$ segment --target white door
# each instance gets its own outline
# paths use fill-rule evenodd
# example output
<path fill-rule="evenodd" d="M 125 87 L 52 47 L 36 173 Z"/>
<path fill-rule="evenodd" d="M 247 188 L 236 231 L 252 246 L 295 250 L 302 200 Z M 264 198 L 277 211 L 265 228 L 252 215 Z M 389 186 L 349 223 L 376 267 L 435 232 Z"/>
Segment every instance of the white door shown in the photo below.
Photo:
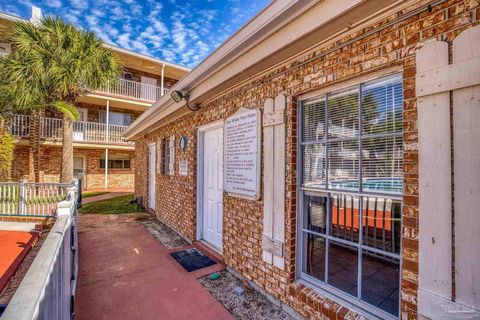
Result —
<path fill-rule="evenodd" d="M 86 179 L 85 173 L 84 158 L 79 156 L 74 156 L 73 161 L 73 177 L 76 178 L 82 178 L 82 188 L 86 189 Z"/>
<path fill-rule="evenodd" d="M 149 147 L 148 168 L 148 207 L 154 210 L 155 210 L 155 171 L 156 155 L 155 144 L 150 144 Z"/>
<path fill-rule="evenodd" d="M 141 99 L 153 101 L 157 101 L 156 91 L 157 85 L 157 81 L 156 79 L 144 76 L 141 76 Z"/>
<path fill-rule="evenodd" d="M 85 108 L 78 107 L 77 110 L 79 114 L 79 118 L 78 122 L 74 122 L 73 125 L 73 140 L 76 141 L 84 141 L 85 139 L 85 134 L 86 130 L 84 122 L 86 122 L 88 118 L 88 110 Z"/>
<path fill-rule="evenodd" d="M 202 239 L 221 251 L 222 247 L 223 198 L 223 128 L 218 128 L 204 132 L 203 139 L 203 199 L 203 210 L 202 215 L 203 219 L 202 234 Z"/>

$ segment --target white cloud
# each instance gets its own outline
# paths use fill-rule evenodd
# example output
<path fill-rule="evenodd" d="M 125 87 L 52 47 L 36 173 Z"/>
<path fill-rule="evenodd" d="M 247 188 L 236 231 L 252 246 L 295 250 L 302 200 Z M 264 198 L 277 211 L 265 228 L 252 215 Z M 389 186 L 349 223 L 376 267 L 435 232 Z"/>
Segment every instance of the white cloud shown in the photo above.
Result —
<path fill-rule="evenodd" d="M 70 0 L 71 5 L 75 8 L 80 9 L 87 9 L 89 4 L 88 3 L 86 0 Z"/>
<path fill-rule="evenodd" d="M 255 2 L 249 2 L 242 0 L 215 1 L 211 0 L 193 2 L 185 0 L 179 1 L 171 0 L 36 0 L 43 7 L 45 15 L 52 14 L 58 15 L 77 26 L 94 32 L 106 42 L 125 48 L 161 58 L 170 61 L 191 66 L 195 66 L 203 59 L 258 9 L 259 5 Z M 17 0 L 15 4 L 2 4 L 0 0 L 0 10 L 12 13 L 25 15 L 30 13 L 31 0 Z M 260 3 L 265 2 L 269 0 L 261 0 Z"/>
<path fill-rule="evenodd" d="M 57 8 L 57 9 L 62 7 L 62 2 L 59 0 L 51 0 L 46 2 L 46 5 L 53 8 Z"/>

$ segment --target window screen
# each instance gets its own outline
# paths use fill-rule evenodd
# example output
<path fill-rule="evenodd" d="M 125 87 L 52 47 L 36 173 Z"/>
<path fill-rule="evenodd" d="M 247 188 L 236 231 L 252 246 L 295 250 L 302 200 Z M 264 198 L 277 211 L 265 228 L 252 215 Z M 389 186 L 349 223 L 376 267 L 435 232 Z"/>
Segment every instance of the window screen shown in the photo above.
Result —
<path fill-rule="evenodd" d="M 108 169 L 130 169 L 131 167 L 131 160 L 128 158 L 113 158 L 108 160 Z M 105 169 L 105 164 L 106 162 L 104 158 L 101 158 L 99 162 L 99 168 L 101 169 Z"/>
<path fill-rule="evenodd" d="M 398 316 L 399 310 L 401 219 L 401 205 L 403 161 L 402 116 L 402 78 L 398 74 L 327 94 L 314 100 L 307 101 L 301 104 L 299 118 L 301 122 L 299 138 L 301 163 L 300 208 L 300 220 L 298 225 L 301 234 L 297 253 L 301 262 L 301 276 L 323 288 L 381 316 L 387 314 Z"/>

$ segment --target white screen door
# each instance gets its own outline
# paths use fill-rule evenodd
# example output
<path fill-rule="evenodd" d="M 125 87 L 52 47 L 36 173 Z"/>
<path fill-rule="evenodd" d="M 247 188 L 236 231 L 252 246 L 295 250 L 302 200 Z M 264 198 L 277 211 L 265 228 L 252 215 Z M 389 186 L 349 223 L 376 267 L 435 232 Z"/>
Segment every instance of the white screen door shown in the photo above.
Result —
<path fill-rule="evenodd" d="M 149 147 L 148 168 L 148 207 L 155 210 L 155 171 L 156 155 L 155 144 L 150 144 Z"/>
<path fill-rule="evenodd" d="M 203 136 L 204 143 L 203 154 L 203 206 L 203 210 L 202 215 L 203 219 L 202 238 L 211 245 L 220 250 L 222 249 L 223 196 L 223 128 L 218 128 L 212 130 L 206 131 Z"/>
<path fill-rule="evenodd" d="M 157 101 L 156 91 L 157 81 L 156 79 L 144 76 L 141 76 L 141 99 L 153 101 Z"/>

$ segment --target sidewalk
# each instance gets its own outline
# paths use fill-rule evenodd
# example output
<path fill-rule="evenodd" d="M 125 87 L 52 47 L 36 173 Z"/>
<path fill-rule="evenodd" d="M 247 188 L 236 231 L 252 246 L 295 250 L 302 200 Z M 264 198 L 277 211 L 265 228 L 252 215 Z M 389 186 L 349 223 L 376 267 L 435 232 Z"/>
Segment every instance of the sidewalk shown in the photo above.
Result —
<path fill-rule="evenodd" d="M 169 255 L 169 251 L 164 247 L 138 222 L 133 219 L 131 215 L 79 215 L 79 276 L 76 303 L 76 311 L 77 319 L 186 319 L 234 319 L 220 303 L 204 289 L 194 276 L 189 274 Z"/>
<path fill-rule="evenodd" d="M 82 199 L 82 204 L 85 204 L 100 201 L 111 199 L 117 197 L 133 194 L 133 192 L 110 192 L 100 195 L 83 198 Z"/>

